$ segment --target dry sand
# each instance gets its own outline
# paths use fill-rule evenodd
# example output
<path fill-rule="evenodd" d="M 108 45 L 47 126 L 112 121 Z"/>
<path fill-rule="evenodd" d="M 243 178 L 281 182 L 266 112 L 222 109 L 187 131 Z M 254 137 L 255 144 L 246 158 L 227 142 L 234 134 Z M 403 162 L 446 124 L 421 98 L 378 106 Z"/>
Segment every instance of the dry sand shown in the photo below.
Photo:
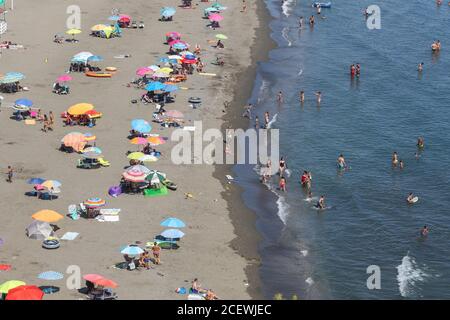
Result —
<path fill-rule="evenodd" d="M 164 34 L 169 31 L 180 31 L 186 41 L 192 45 L 199 43 L 203 50 L 202 58 L 207 64 L 204 72 L 218 73 L 218 77 L 206 77 L 195 74 L 182 84 L 190 89 L 177 91 L 175 104 L 167 105 L 167 109 L 176 109 L 185 113 L 188 120 L 202 120 L 204 128 L 221 128 L 224 101 L 233 99 L 233 83 L 242 71 L 251 65 L 251 48 L 258 25 L 255 1 L 248 1 L 247 13 L 240 13 L 241 1 L 227 0 L 220 2 L 229 8 L 223 14 L 225 18 L 217 32 L 205 27 L 208 21 L 201 18 L 208 4 L 193 0 L 200 5 L 195 9 L 178 9 L 173 22 L 158 22 L 160 8 L 164 6 L 179 6 L 180 0 L 136 0 L 120 3 L 121 12 L 131 15 L 135 21 L 144 20 L 146 28 L 142 30 L 125 29 L 122 38 L 104 39 L 89 37 L 89 30 L 92 25 L 106 22 L 112 8 L 118 7 L 117 2 L 110 0 L 17 1 L 7 17 L 10 31 L 1 38 L 25 45 L 25 50 L 4 50 L 0 60 L 0 72 L 17 71 L 27 75 L 22 84 L 30 88 L 29 92 L 4 95 L 3 107 L 21 97 L 29 98 L 45 112 L 53 111 L 57 121 L 53 132 L 45 133 L 41 131 L 41 125 L 31 126 L 9 119 L 12 113 L 10 109 L 2 108 L 0 115 L 1 168 L 5 171 L 8 165 L 12 165 L 17 171 L 13 184 L 9 184 L 2 178 L 0 185 L 2 211 L 0 215 L 0 236 L 5 242 L 0 249 L 0 263 L 13 264 L 13 270 L 0 273 L 0 283 L 12 279 L 20 279 L 28 284 L 60 286 L 61 292 L 44 299 L 82 299 L 85 295 L 65 288 L 65 280 L 51 283 L 36 279 L 39 273 L 48 270 L 64 272 L 69 265 L 80 265 L 82 274 L 99 273 L 114 280 L 120 285 L 115 290 L 121 299 L 181 299 L 186 297 L 175 293 L 176 287 L 188 287 L 193 277 L 198 277 L 203 287 L 212 288 L 222 299 L 250 299 L 245 271 L 250 262 L 229 245 L 236 236 L 226 204 L 221 194 L 236 188 L 231 184 L 226 191 L 222 182 L 212 178 L 215 167 L 206 165 L 173 165 L 170 159 L 171 141 L 159 148 L 163 155 L 160 161 L 149 166 L 165 172 L 180 188 L 166 197 L 148 198 L 137 195 L 122 195 L 115 200 L 107 195 L 108 187 L 118 184 L 127 161 L 125 152 L 134 148 L 126 138 L 131 120 L 135 118 L 151 119 L 154 106 L 129 103 L 141 95 L 142 91 L 126 87 L 138 67 L 152 64 L 168 50 L 164 43 Z M 81 219 L 74 222 L 66 217 L 58 223 L 60 236 L 69 231 L 80 232 L 79 237 L 73 241 L 63 241 L 59 249 L 52 251 L 42 249 L 40 241 L 27 239 L 24 229 L 32 222 L 31 215 L 41 209 L 52 209 L 66 215 L 68 205 L 81 202 L 90 197 L 106 198 L 108 208 L 121 208 L 120 222 L 112 223 Z M 162 252 L 162 265 L 154 266 L 151 270 L 129 271 L 111 268 L 115 263 L 123 261 L 119 247 L 138 241 L 145 243 L 161 232 L 160 221 L 174 215 L 188 223 L 180 249 Z M 51 93 L 51 86 L 55 79 L 68 69 L 70 58 L 79 51 L 90 51 L 105 58 L 100 66 L 116 66 L 119 72 L 111 79 L 94 79 L 76 73 L 70 85 L 71 95 L 59 96 Z M 59 152 L 60 139 L 70 131 L 92 132 L 98 137 L 97 143 L 112 167 L 95 170 L 76 169 L 78 155 Z M 59 114 L 77 102 L 90 102 L 105 115 L 94 128 L 63 127 Z M 79 43 L 58 45 L 52 42 L 54 34 L 65 31 L 66 7 L 77 3 L 82 9 L 82 34 L 77 36 Z M 53 201 L 40 200 L 23 195 L 32 188 L 24 182 L 30 177 L 42 177 L 63 182 L 61 197 Z M 206 42 L 213 39 L 216 33 L 225 33 L 229 38 L 223 51 L 228 67 L 221 68 L 211 64 L 218 50 Z M 200 109 L 192 110 L 186 101 L 189 96 L 201 96 L 204 102 Z M 171 131 L 155 124 L 153 132 L 169 137 Z M 113 59 L 118 54 L 132 54 L 129 59 Z M 242 105 L 232 105 L 236 113 L 242 113 Z M 194 199 L 185 199 L 185 192 L 193 193 Z"/>

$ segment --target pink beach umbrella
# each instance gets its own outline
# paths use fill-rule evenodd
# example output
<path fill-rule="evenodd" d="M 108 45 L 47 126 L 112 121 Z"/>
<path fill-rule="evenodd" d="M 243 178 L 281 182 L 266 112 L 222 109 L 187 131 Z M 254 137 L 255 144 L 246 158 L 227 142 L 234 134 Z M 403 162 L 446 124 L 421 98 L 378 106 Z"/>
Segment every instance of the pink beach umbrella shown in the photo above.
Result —
<path fill-rule="evenodd" d="M 146 67 L 141 67 L 143 68 L 139 68 L 136 72 L 136 75 L 140 76 L 149 75 L 147 74 L 151 74 L 155 71 L 153 69 Z"/>
<path fill-rule="evenodd" d="M 219 22 L 223 20 L 223 17 L 221 15 L 214 13 L 216 14 L 213 14 L 209 15 L 209 19 L 210 21 Z"/>
<path fill-rule="evenodd" d="M 73 78 L 69 75 L 62 75 L 56 79 L 58 80 L 56 81 L 61 82 L 65 82 L 73 80 L 71 79 Z"/>
<path fill-rule="evenodd" d="M 133 182 L 145 182 L 145 177 L 146 179 L 147 174 L 140 170 L 132 168 L 132 169 L 129 170 L 124 172 L 122 175 L 125 180 Z"/>

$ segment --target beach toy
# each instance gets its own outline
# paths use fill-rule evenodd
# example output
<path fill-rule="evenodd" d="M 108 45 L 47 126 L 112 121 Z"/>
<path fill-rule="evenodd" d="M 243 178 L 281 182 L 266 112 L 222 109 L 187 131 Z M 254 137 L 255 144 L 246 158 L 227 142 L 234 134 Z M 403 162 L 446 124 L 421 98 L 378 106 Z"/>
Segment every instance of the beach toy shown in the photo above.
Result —
<path fill-rule="evenodd" d="M 60 247 L 60 244 L 58 240 L 54 238 L 49 238 L 45 240 L 44 240 L 42 244 L 42 247 L 46 249 L 56 249 Z"/>
<path fill-rule="evenodd" d="M 113 186 L 109 188 L 108 193 L 110 196 L 114 197 L 118 197 L 122 192 L 122 191 L 120 186 Z"/>
<path fill-rule="evenodd" d="M 181 288 L 177 288 L 176 291 L 176 293 L 181 294 L 186 294 L 187 290 L 186 292 L 186 288 L 182 287 Z"/>

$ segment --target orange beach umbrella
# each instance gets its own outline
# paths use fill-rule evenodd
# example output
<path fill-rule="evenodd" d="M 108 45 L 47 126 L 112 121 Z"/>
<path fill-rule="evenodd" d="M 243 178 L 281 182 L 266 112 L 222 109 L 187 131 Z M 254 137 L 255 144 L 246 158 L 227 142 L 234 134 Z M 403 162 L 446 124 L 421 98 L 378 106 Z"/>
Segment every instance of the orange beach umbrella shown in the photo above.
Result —
<path fill-rule="evenodd" d="M 71 115 L 77 116 L 78 115 L 82 115 L 89 111 L 94 109 L 94 107 L 92 104 L 86 103 L 80 103 L 72 106 L 66 111 Z"/>

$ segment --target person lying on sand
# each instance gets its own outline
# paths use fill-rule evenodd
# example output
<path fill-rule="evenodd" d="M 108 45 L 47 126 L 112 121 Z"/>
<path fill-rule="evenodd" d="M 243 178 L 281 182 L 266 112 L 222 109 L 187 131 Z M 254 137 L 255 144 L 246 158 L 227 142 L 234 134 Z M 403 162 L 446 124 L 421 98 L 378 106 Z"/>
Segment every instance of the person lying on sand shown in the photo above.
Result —
<path fill-rule="evenodd" d="M 208 289 L 206 293 L 205 299 L 208 300 L 217 300 L 220 298 L 212 291 L 214 290 Z"/>

